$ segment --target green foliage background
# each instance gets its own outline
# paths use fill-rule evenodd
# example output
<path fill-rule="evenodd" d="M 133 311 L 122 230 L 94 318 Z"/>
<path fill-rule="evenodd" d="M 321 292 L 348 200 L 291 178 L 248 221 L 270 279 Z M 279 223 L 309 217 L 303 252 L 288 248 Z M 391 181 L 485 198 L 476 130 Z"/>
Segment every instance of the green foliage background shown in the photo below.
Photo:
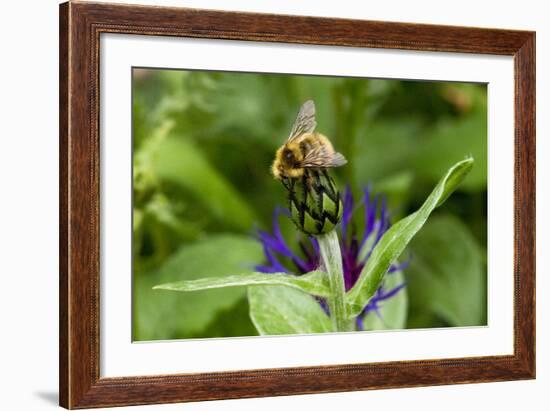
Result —
<path fill-rule="evenodd" d="M 134 340 L 147 340 L 257 335 L 249 317 L 245 288 L 229 288 L 188 293 L 151 290 L 154 284 L 241 272 L 263 261 L 263 251 L 252 235 L 256 227 L 270 230 L 273 207 L 285 204 L 283 187 L 270 176 L 269 168 L 275 151 L 285 140 L 301 103 L 310 98 L 316 102 L 318 130 L 329 137 L 350 163 L 334 172 L 340 187 L 350 184 L 357 198 L 366 184 L 371 183 L 375 191 L 386 195 L 394 221 L 418 208 L 444 172 L 457 161 L 472 154 L 476 162 L 470 175 L 413 240 L 407 253 L 413 257 L 404 274 L 408 287 L 385 305 L 383 322 L 372 314 L 364 320 L 369 329 L 486 325 L 487 131 L 487 86 L 476 84 L 265 74 L 133 69 L 133 255 L 134 277 L 133 320 Z M 282 230 L 291 245 L 296 245 L 297 234 L 291 222 L 281 219 Z"/>

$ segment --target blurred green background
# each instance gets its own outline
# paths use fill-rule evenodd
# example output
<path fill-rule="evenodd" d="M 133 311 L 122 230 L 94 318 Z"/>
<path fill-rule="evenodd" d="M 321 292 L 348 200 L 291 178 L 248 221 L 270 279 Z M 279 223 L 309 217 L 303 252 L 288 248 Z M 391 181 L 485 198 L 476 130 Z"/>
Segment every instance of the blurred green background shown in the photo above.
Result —
<path fill-rule="evenodd" d="M 419 207 L 449 166 L 471 154 L 476 162 L 472 172 L 458 190 L 428 221 L 409 247 L 412 260 L 405 272 L 407 282 L 403 326 L 417 328 L 486 325 L 487 165 L 487 93 L 485 84 L 388 80 L 269 74 L 133 69 L 133 340 L 147 340 L 258 335 L 248 317 L 245 288 L 230 288 L 189 293 L 181 293 L 151 289 L 154 284 L 240 272 L 264 261 L 262 249 L 252 236 L 256 227 L 271 231 L 271 216 L 276 205 L 285 205 L 285 194 L 281 184 L 273 179 L 269 170 L 276 149 L 285 142 L 300 105 L 308 99 L 314 99 L 317 109 L 317 130 L 328 136 L 350 163 L 334 172 L 340 188 L 350 184 L 357 198 L 365 184 L 371 183 L 374 191 L 386 194 L 394 222 Z M 297 233 L 291 222 L 281 218 L 282 231 L 291 246 L 296 246 Z"/>

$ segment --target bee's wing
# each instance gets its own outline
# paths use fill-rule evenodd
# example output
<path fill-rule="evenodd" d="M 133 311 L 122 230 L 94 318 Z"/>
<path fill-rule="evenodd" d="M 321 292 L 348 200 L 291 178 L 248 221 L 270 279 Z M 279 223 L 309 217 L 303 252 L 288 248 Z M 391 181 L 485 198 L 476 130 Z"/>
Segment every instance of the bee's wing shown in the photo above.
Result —
<path fill-rule="evenodd" d="M 304 158 L 300 163 L 300 166 L 306 168 L 322 168 L 339 167 L 345 165 L 347 161 L 344 156 L 340 153 L 333 153 L 327 149 L 323 146 L 319 146 L 309 151 Z"/>
<path fill-rule="evenodd" d="M 316 126 L 315 113 L 315 106 L 313 100 L 308 100 L 302 105 L 292 128 L 289 136 L 287 142 L 291 141 L 295 138 L 305 133 L 309 133 L 313 132 Z"/>
<path fill-rule="evenodd" d="M 341 153 L 337 152 L 333 155 L 332 159 L 332 163 L 331 167 L 339 167 L 344 165 L 347 164 L 347 160 Z"/>

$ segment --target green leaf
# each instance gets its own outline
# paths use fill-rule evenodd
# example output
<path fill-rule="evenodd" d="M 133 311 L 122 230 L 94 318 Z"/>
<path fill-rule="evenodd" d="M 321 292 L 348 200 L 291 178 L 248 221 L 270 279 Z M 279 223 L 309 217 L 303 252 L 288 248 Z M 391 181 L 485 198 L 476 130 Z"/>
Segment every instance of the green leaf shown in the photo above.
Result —
<path fill-rule="evenodd" d="M 347 293 L 346 298 L 349 308 L 349 314 L 352 318 L 358 315 L 376 291 L 390 266 L 397 259 L 414 236 L 422 227 L 433 210 L 441 204 L 455 189 L 472 168 L 474 161 L 471 157 L 454 164 L 440 181 L 419 210 L 396 223 L 385 233 L 374 249 L 363 269 L 354 287 Z"/>
<path fill-rule="evenodd" d="M 157 173 L 162 179 L 173 181 L 193 194 L 200 202 L 200 206 L 207 210 L 218 219 L 231 227 L 248 231 L 257 220 L 255 214 L 238 192 L 224 176 L 210 164 L 200 148 L 191 142 L 185 139 L 167 138 L 159 147 L 155 157 L 154 166 Z"/>
<path fill-rule="evenodd" d="M 376 313 L 371 312 L 366 315 L 363 320 L 363 325 L 365 330 L 377 330 L 400 329 L 406 328 L 408 308 L 408 287 L 403 287 L 396 295 L 389 299 L 380 303 L 380 318 Z M 398 271 L 385 276 L 384 283 L 385 289 L 390 290 L 406 282 L 402 271 Z"/>
<path fill-rule="evenodd" d="M 246 289 L 239 287 L 195 292 L 187 294 L 165 292 L 151 289 L 154 285 L 182 280 L 191 280 L 208 276 L 223 276 L 243 269 L 245 265 L 260 264 L 264 259 L 261 247 L 255 240 L 246 235 L 210 235 L 201 240 L 182 247 L 157 270 L 149 272 L 142 272 L 134 274 L 134 301 L 133 305 L 134 319 L 134 340 L 148 340 L 209 337 L 205 331 L 213 321 L 219 321 L 221 316 L 225 316 L 225 321 L 241 321 L 250 323 L 248 315 L 238 319 L 229 315 L 232 307 L 246 297 Z"/>
<path fill-rule="evenodd" d="M 259 335 L 249 316 L 249 306 L 247 297 L 246 295 L 230 308 L 219 313 L 214 321 L 210 322 L 208 326 L 202 332 L 203 335 L 212 338 L 221 338 L 229 336 L 255 336 Z"/>
<path fill-rule="evenodd" d="M 422 231 L 415 237 L 410 246 L 411 251 L 414 256 L 407 271 L 408 285 L 411 301 L 411 312 L 414 312 L 417 319 L 433 317 L 443 319 L 449 326 L 467 326 L 482 325 L 486 323 L 486 273 L 484 267 L 482 251 L 467 226 L 453 216 L 443 215 L 432 218 Z M 414 328 L 432 325 L 416 321 Z"/>
<path fill-rule="evenodd" d="M 230 287 L 243 286 L 268 285 L 279 285 L 291 287 L 321 297 L 327 297 L 329 293 L 328 283 L 326 277 L 326 273 L 321 271 L 313 271 L 306 274 L 298 276 L 285 273 L 271 273 L 249 272 L 219 277 L 210 277 L 187 281 L 182 281 L 154 286 L 153 289 L 158 289 L 187 292 L 192 291 Z"/>
<path fill-rule="evenodd" d="M 318 302 L 311 296 L 301 291 L 285 286 L 256 286 L 247 288 L 250 307 L 250 316 L 258 332 L 262 335 L 303 334 L 331 332 L 332 328 L 330 319 L 325 313 Z"/>

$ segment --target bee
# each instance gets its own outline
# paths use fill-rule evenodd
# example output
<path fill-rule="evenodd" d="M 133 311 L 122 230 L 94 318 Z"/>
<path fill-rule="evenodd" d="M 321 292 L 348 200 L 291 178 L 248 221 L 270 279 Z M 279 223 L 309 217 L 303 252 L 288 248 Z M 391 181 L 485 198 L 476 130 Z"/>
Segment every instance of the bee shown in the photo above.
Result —
<path fill-rule="evenodd" d="M 301 107 L 298 114 L 286 143 L 277 150 L 271 171 L 274 177 L 279 180 L 298 179 L 307 174 L 307 170 L 312 169 L 322 169 L 342 166 L 348 162 L 343 155 L 335 151 L 331 143 L 327 137 L 319 133 L 315 132 L 316 123 L 315 116 L 315 106 L 313 100 L 308 100 Z"/>

